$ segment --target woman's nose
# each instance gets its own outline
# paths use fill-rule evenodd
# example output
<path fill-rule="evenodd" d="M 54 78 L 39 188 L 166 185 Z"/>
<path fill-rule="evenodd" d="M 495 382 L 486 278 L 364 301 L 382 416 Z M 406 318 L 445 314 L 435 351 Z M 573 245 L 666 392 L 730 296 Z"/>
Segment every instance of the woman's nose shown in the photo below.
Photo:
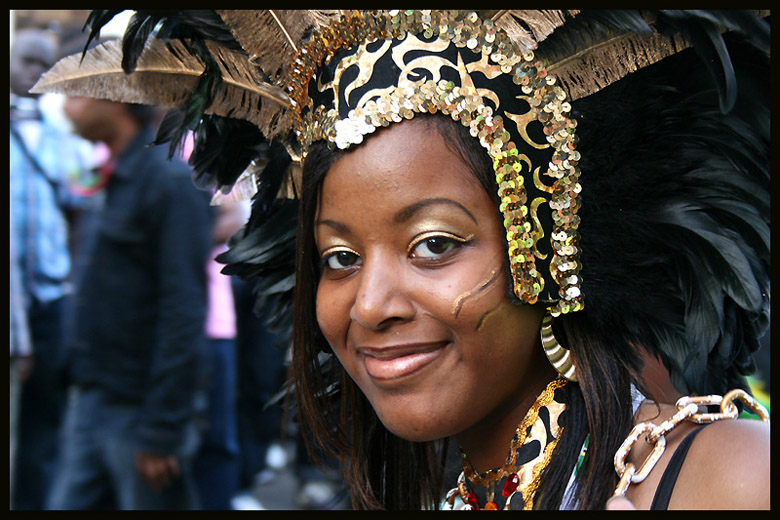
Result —
<path fill-rule="evenodd" d="M 350 314 L 350 318 L 364 327 L 371 330 L 380 330 L 394 323 L 408 321 L 414 316 L 415 307 L 410 295 L 403 272 L 403 261 L 396 261 L 377 258 L 373 259 L 364 259 L 364 264 L 361 269 L 357 293 Z"/>

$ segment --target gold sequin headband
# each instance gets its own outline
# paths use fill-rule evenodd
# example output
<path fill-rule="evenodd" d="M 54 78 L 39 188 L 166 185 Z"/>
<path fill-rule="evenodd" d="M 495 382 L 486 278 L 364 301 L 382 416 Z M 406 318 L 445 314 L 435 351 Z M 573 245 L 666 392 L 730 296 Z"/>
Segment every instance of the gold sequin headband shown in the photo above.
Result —
<path fill-rule="evenodd" d="M 286 82 L 293 111 L 293 128 L 305 154 L 311 142 L 323 140 L 342 150 L 361 143 L 366 135 L 387 125 L 427 113 L 443 113 L 464 124 L 492 158 L 516 296 L 526 303 L 549 303 L 553 314 L 577 311 L 584 306 L 580 292 L 578 234 L 579 154 L 575 147 L 575 121 L 568 117 L 566 94 L 530 51 L 524 51 L 490 20 L 483 20 L 473 11 L 408 11 L 353 12 L 328 26 L 299 50 Z"/>

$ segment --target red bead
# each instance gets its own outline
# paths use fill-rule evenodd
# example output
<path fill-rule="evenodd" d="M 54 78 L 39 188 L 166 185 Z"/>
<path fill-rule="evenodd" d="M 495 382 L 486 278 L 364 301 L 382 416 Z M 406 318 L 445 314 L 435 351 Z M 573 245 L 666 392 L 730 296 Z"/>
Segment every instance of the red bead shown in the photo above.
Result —
<path fill-rule="evenodd" d="M 496 504 L 493 502 L 491 501 L 485 504 L 484 510 L 496 510 L 498 509 Z"/>
<path fill-rule="evenodd" d="M 515 473 L 507 477 L 501 494 L 505 497 L 509 497 L 517 488 L 520 482 L 519 476 Z"/>
<path fill-rule="evenodd" d="M 478 503 L 476 495 L 472 492 L 470 492 L 467 496 L 467 503 L 474 508 L 478 508 Z"/>

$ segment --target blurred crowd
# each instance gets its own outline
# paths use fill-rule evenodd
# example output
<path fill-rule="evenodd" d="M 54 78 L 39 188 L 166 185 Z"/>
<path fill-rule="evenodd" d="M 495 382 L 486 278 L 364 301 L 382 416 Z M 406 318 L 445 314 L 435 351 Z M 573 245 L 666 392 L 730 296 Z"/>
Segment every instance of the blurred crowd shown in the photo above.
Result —
<path fill-rule="evenodd" d="M 10 508 L 21 510 L 66 509 L 343 509 L 346 500 L 340 482 L 314 468 L 306 457 L 290 411 L 278 396 L 286 379 L 286 346 L 253 309 L 252 283 L 222 274 L 215 258 L 248 218 L 248 201 L 212 206 L 212 194 L 195 187 L 185 152 L 169 160 L 167 146 L 149 146 L 162 113 L 160 108 L 81 98 L 32 94 L 28 91 L 61 56 L 80 51 L 78 46 L 64 48 L 55 33 L 42 29 L 22 29 L 12 35 L 10 65 Z"/>

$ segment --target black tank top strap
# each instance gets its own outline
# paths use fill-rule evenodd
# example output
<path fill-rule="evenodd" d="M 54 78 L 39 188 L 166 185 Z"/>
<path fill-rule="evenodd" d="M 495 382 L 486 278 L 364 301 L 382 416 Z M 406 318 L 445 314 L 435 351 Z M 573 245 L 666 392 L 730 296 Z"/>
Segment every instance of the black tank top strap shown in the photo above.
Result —
<path fill-rule="evenodd" d="M 705 425 L 697 428 L 689 433 L 678 446 L 663 474 L 655 493 L 653 501 L 650 510 L 666 510 L 668 506 L 678 475 L 688 451 L 695 437 Z"/>

